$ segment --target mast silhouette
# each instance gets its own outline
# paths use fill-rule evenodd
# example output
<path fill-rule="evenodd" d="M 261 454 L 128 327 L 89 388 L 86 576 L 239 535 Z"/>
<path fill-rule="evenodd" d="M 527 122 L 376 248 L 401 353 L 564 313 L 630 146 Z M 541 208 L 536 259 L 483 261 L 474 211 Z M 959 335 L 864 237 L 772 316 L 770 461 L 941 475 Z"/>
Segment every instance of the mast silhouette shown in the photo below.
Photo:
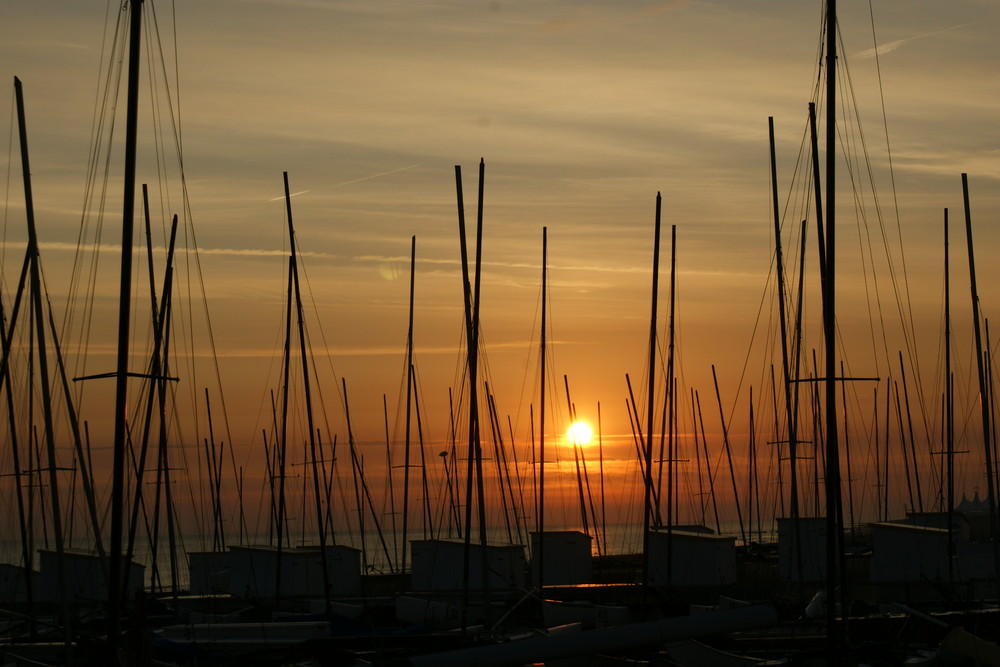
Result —
<path fill-rule="evenodd" d="M 836 328 L 836 224 L 836 184 L 837 46 L 837 25 L 836 0 L 827 0 L 826 23 L 826 143 L 825 150 L 826 180 L 825 279 L 822 286 L 825 353 L 826 471 L 825 487 L 826 545 L 826 611 L 828 640 L 831 651 L 838 651 L 845 640 L 846 626 L 841 619 L 837 619 L 837 599 L 844 600 L 846 583 L 842 561 L 843 551 L 843 534 L 839 438 L 838 434 Z"/>
<path fill-rule="evenodd" d="M 993 550 L 995 573 L 1000 573 L 1000 531 L 997 526 L 997 508 L 991 433 L 990 405 L 983 354 L 982 329 L 980 325 L 980 315 L 972 234 L 971 211 L 967 173 L 962 173 L 961 178 L 962 182 L 970 279 L 972 314 L 975 336 L 978 381 L 979 385 L 982 426 L 987 484 L 987 496 L 990 520 L 990 531 Z"/>
<path fill-rule="evenodd" d="M 411 237 L 409 301 L 407 341 L 406 352 L 407 380 L 405 418 L 404 454 L 403 475 L 402 546 L 400 572 L 401 580 L 405 582 L 407 545 L 409 517 L 409 494 L 411 435 L 411 420 L 412 416 L 414 372 L 412 355 L 413 349 L 414 288 L 415 282 L 415 267 L 416 235 Z"/>
<path fill-rule="evenodd" d="M 139 62 L 141 38 L 143 0 L 129 0 L 128 5 L 130 11 L 125 150 L 119 306 L 113 452 L 110 553 L 108 591 L 108 618 L 109 664 L 119 664 L 118 646 L 123 602 L 123 570 L 122 547 L 124 513 L 126 440 L 127 432 L 128 366 L 131 311 L 131 290 L 133 249 L 137 131 L 138 119 Z"/>
<path fill-rule="evenodd" d="M 948 584 L 953 590 L 954 584 L 955 534 L 953 522 L 955 505 L 954 500 L 954 401 L 952 377 L 950 270 L 949 224 L 948 211 L 945 207 L 943 220 L 944 240 L 944 285 L 945 299 L 944 330 L 945 342 L 945 447 L 946 463 L 945 467 L 946 481 L 946 507 L 948 531 Z"/>
<path fill-rule="evenodd" d="M 546 385 L 547 285 L 547 227 L 543 227 L 542 254 L 541 332 L 540 337 L 540 400 L 538 479 L 538 531 L 539 535 L 538 546 L 538 588 L 544 588 L 544 548 L 545 540 L 544 536 L 545 524 L 544 501 L 545 479 L 544 475 L 545 465 L 545 419 Z"/>
<path fill-rule="evenodd" d="M 15 78 L 16 97 L 23 178 L 28 241 L 26 260 L 31 297 L 31 315 L 35 320 L 34 330 L 38 348 L 37 358 L 41 387 L 44 433 L 48 462 L 48 469 L 54 538 L 57 556 L 57 583 L 62 605 L 65 650 L 68 663 L 72 665 L 72 619 L 70 614 L 67 575 L 65 570 L 60 498 L 58 486 L 51 393 L 42 299 L 38 241 L 34 215 L 33 198 L 22 87 L 19 79 Z M 31 559 L 25 561 L 26 577 L 31 578 Z M 10 346 L 5 345 L 4 358 L 6 363 Z M 20 501 L 20 483 L 19 478 L 16 482 Z M 4 370 L 9 374 L 9 367 L 5 364 Z"/>
<path fill-rule="evenodd" d="M 654 486 L 652 476 L 652 460 L 653 432 L 655 399 L 657 318 L 659 263 L 661 220 L 661 195 L 659 191 L 656 196 L 654 232 L 654 247 L 652 276 L 651 307 L 648 359 L 648 391 L 646 440 L 643 450 L 644 498 L 642 576 L 644 604 L 648 593 L 649 579 L 649 555 L 650 533 L 654 499 Z"/>

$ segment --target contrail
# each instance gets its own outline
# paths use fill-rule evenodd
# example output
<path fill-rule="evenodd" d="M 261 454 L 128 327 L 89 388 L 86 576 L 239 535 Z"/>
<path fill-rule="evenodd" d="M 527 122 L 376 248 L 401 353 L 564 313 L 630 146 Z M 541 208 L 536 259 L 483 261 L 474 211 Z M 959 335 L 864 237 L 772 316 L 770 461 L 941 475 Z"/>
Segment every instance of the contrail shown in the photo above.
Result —
<path fill-rule="evenodd" d="M 292 193 L 288 196 L 293 197 L 310 192 L 309 190 L 299 191 L 299 192 Z M 272 202 L 275 201 L 284 200 L 286 196 L 282 195 L 283 196 L 276 197 L 268 200 Z"/>
<path fill-rule="evenodd" d="M 421 166 L 421 163 L 415 164 L 359 178 L 342 182 L 327 186 L 321 189 L 327 189 L 339 187 L 397 173 L 417 167 Z M 292 197 L 310 192 L 310 189 L 290 194 L 291 198 Z M 283 200 L 285 196 L 280 196 L 270 199 L 269 201 L 276 201 Z"/>
<path fill-rule="evenodd" d="M 388 171 L 367 176 L 339 183 L 329 186 L 330 187 L 340 187 L 346 185 L 360 182 L 384 176 L 393 174 L 421 166 L 421 163 L 411 165 Z"/>
<path fill-rule="evenodd" d="M 976 22 L 970 22 L 934 31 L 916 35 L 880 45 L 876 47 L 859 52 L 856 57 L 866 59 L 892 52 L 907 42 L 966 27 Z"/>

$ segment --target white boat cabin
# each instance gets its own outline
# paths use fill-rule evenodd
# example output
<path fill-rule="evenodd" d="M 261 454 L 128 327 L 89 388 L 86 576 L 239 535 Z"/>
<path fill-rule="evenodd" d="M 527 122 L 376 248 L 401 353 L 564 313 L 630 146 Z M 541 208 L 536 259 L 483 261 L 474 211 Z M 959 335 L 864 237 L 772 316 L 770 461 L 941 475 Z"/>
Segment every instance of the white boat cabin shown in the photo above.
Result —
<path fill-rule="evenodd" d="M 546 585 L 571 585 L 592 583 L 593 568 L 592 547 L 592 537 L 581 531 L 564 531 L 531 532 L 531 584 L 538 585 L 540 571 L 544 576 L 541 582 Z M 538 561 L 541 546 L 544 546 L 542 566 Z"/>
<path fill-rule="evenodd" d="M 795 522 L 790 518 L 778 518 L 778 540 L 779 576 L 781 580 L 788 581 L 819 582 L 826 580 L 826 517 L 801 517 L 797 519 L 798 531 L 798 544 L 795 539 Z"/>
<path fill-rule="evenodd" d="M 244 598 L 261 598 L 274 597 L 279 591 L 281 596 L 296 597 L 323 597 L 323 580 L 322 557 L 318 547 L 305 547 L 282 549 L 280 553 L 280 581 L 278 568 L 279 554 L 278 548 L 267 546 L 234 546 L 229 549 L 229 579 L 228 590 L 231 595 Z M 351 547 L 329 544 L 326 548 L 327 577 L 331 595 L 359 595 L 361 590 L 361 574 L 360 551 Z"/>
<path fill-rule="evenodd" d="M 942 513 L 909 514 L 905 520 L 872 524 L 872 539 L 871 580 L 877 582 L 946 582 L 952 579 L 957 582 L 993 579 L 995 570 L 992 544 L 987 541 L 972 541 L 969 523 L 959 512 L 952 515 L 953 560 L 949 572 L 949 536 L 947 514 Z"/>
<path fill-rule="evenodd" d="M 193 595 L 206 595 L 225 594 L 230 592 L 230 553 L 226 551 L 206 551 L 204 552 L 188 552 L 189 593 Z"/>
<path fill-rule="evenodd" d="M 107 578 L 107 565 L 98 554 L 70 549 L 63 550 L 62 563 L 65 579 L 65 592 L 60 589 L 60 558 L 56 550 L 39 550 L 40 561 L 40 571 L 37 579 L 36 596 L 37 600 L 55 602 L 67 595 L 74 604 L 97 605 L 107 602 L 108 597 Z M 124 594 L 131 599 L 143 586 L 145 569 L 143 565 L 133 562 L 129 565 L 127 583 Z"/>
<path fill-rule="evenodd" d="M 721 536 L 709 530 L 691 530 L 673 529 L 669 534 L 664 528 L 649 532 L 649 562 L 648 583 L 652 586 L 678 585 L 683 586 L 724 586 L 736 582 L 735 537 Z"/>

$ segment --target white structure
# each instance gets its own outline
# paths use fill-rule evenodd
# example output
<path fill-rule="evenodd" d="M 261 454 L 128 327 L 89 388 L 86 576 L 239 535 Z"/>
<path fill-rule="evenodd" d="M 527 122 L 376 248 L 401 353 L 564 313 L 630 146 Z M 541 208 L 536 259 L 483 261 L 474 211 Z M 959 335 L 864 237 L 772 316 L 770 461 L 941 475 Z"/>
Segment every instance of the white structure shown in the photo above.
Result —
<path fill-rule="evenodd" d="M 362 572 L 361 551 L 355 548 L 341 545 L 327 545 L 326 550 L 326 560 L 328 576 L 330 583 L 332 595 L 341 596 L 353 596 L 361 594 L 361 576 Z"/>
<path fill-rule="evenodd" d="M 903 523 L 872 523 L 873 554 L 871 561 L 871 580 L 875 582 L 885 582 L 948 581 L 948 529 Z"/>
<path fill-rule="evenodd" d="M 108 596 L 106 563 L 96 554 L 77 550 L 67 549 L 62 554 L 62 567 L 65 578 L 65 592 L 60 589 L 60 561 L 58 552 L 50 550 L 39 550 L 40 560 L 40 570 L 37 581 L 36 594 L 38 600 L 55 602 L 63 599 L 66 594 L 74 604 L 100 604 L 107 601 Z M 128 582 L 123 593 L 130 598 L 143 588 L 144 566 L 133 562 L 128 567 Z"/>
<path fill-rule="evenodd" d="M 323 584 L 322 557 L 318 547 L 310 547 L 283 549 L 280 553 L 280 582 L 278 576 L 279 552 L 277 548 L 266 546 L 235 546 L 230 548 L 229 559 L 229 592 L 236 597 L 253 598 L 275 597 L 280 585 L 280 595 L 291 597 L 320 597 L 324 595 Z M 354 548 L 336 545 L 326 546 L 327 577 L 331 595 L 360 595 L 361 583 L 360 551 Z"/>
<path fill-rule="evenodd" d="M 797 519 L 798 527 L 798 546 L 795 539 L 793 520 L 789 518 L 778 518 L 778 535 L 779 577 L 786 581 L 797 581 L 801 572 L 801 580 L 805 582 L 815 582 L 826 581 L 826 519 L 822 517 L 801 518 Z M 801 569 L 796 568 L 799 556 L 801 560 Z"/>
<path fill-rule="evenodd" d="M 989 542 L 972 542 L 970 538 L 969 522 L 960 514 L 953 515 L 954 557 L 951 574 L 949 570 L 947 515 L 909 515 L 905 521 L 872 524 L 873 552 L 871 563 L 871 580 L 878 582 L 948 582 L 951 575 L 957 583 L 994 578 L 994 566 L 992 546 Z"/>
<path fill-rule="evenodd" d="M 540 547 L 544 546 L 543 560 L 544 576 L 542 581 L 543 585 L 567 585 L 591 583 L 593 570 L 591 545 L 592 537 L 582 531 L 544 531 L 544 533 L 531 532 L 531 583 L 536 586 L 539 582 L 540 567 L 538 560 L 541 551 Z"/>
<path fill-rule="evenodd" d="M 413 540 L 411 544 L 411 588 L 416 591 L 455 591 L 463 589 L 464 579 L 465 546 L 463 542 L 440 540 Z M 490 590 L 503 590 L 520 589 L 524 587 L 526 561 L 523 545 L 489 545 L 486 549 L 488 576 L 487 582 Z M 483 590 L 482 547 L 478 544 L 471 544 L 468 562 L 468 585 L 471 590 Z"/>
<path fill-rule="evenodd" d="M 948 527 L 948 514 L 945 512 L 908 512 L 905 520 L 888 522 L 944 529 Z M 956 539 L 968 541 L 971 537 L 970 524 L 967 518 L 961 513 L 955 512 L 952 515 L 952 524 L 956 532 Z"/>
<path fill-rule="evenodd" d="M 672 530 L 669 535 L 666 530 L 660 529 L 649 534 L 649 562 L 648 583 L 653 586 L 675 585 L 680 586 L 722 586 L 734 583 L 736 578 L 735 538 L 717 535 L 711 532 L 698 532 L 686 530 Z M 668 561 L 668 540 L 670 544 Z"/>

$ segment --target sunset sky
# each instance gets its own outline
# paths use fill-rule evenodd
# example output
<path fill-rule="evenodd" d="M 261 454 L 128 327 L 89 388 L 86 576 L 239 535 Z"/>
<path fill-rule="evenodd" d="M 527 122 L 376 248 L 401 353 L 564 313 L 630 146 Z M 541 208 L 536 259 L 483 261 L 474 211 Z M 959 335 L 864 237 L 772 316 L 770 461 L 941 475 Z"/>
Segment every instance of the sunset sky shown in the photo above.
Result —
<path fill-rule="evenodd" d="M 775 117 L 780 201 L 790 201 L 820 56 L 821 2 L 712 0 L 442 1 L 229 0 L 147 4 L 146 50 L 155 29 L 161 41 L 142 63 L 165 61 L 170 87 L 144 80 L 139 181 L 158 183 L 153 151 L 153 109 L 168 124 L 171 104 L 179 121 L 192 228 L 197 239 L 237 466 L 260 466 L 262 432 L 272 424 L 269 392 L 279 387 L 288 247 L 281 172 L 288 171 L 310 328 L 331 432 L 346 441 L 340 382 L 347 380 L 354 435 L 372 466 L 384 465 L 383 394 L 387 397 L 391 439 L 401 440 L 410 243 L 416 235 L 414 354 L 430 456 L 449 438 L 448 389 L 459 387 L 464 341 L 454 167 L 462 165 L 470 245 L 473 249 L 479 158 L 486 164 L 481 314 L 489 377 L 503 425 L 510 416 L 520 451 L 530 442 L 529 405 L 537 405 L 542 227 L 548 227 L 551 388 L 549 433 L 561 439 L 568 423 L 563 377 L 567 376 L 578 414 L 596 428 L 598 401 L 610 457 L 634 476 L 625 374 L 644 407 L 655 196 L 663 193 L 660 326 L 665 336 L 671 224 L 677 226 L 677 351 L 684 431 L 691 428 L 690 390 L 698 390 L 713 456 L 721 452 L 719 412 L 711 376 L 714 363 L 735 446 L 746 451 L 749 390 L 768 397 L 774 347 L 773 234 L 767 117 Z M 990 0 L 842 2 L 839 7 L 842 44 L 893 254 L 901 236 L 911 308 L 932 424 L 940 424 L 939 353 L 942 305 L 942 210 L 949 207 L 952 224 L 952 288 L 960 383 L 969 384 L 971 336 L 960 174 L 969 173 L 983 313 L 991 316 L 1000 267 L 994 259 L 1000 239 L 1000 6 Z M 6 309 L 24 257 L 23 204 L 12 80 L 24 82 L 36 214 L 49 295 L 61 322 L 85 198 L 98 89 L 120 3 L 4 2 L 0 24 L 0 64 L 10 86 L 1 285 Z M 110 154 L 103 261 L 115 266 L 119 237 L 124 94 Z M 845 345 L 866 337 L 871 302 L 848 276 L 839 303 Z M 861 276 L 854 259 L 860 233 L 844 169 L 839 254 L 846 273 Z M 101 282 L 91 353 L 111 353 L 116 284 Z M 184 212 L 179 190 L 154 186 L 159 270 L 167 215 Z M 886 375 L 861 351 L 851 367 L 859 376 Z M 897 314 L 889 281 L 878 283 L 886 318 Z M 968 430 L 975 430 L 975 406 L 963 388 L 961 395 Z M 815 305 L 806 349 L 821 349 Z M 961 487 L 970 495 L 983 484 L 969 472 Z M 108 356 L 87 362 L 91 373 L 113 362 Z M 178 172 L 169 145 L 162 170 Z M 892 364 L 900 342 L 885 344 Z M 872 239 L 884 234 L 873 225 L 862 233 Z M 806 269 L 815 271 L 813 238 Z M 101 405 L 87 404 L 97 424 Z"/>

